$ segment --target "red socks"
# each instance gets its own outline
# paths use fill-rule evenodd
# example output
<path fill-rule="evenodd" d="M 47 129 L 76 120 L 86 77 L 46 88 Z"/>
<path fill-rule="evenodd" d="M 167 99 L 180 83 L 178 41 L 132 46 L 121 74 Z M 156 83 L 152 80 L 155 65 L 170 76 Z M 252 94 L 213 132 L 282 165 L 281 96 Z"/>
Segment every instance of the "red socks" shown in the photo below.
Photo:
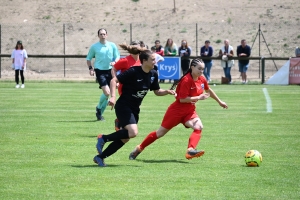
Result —
<path fill-rule="evenodd" d="M 191 135 L 189 139 L 188 148 L 191 148 L 196 149 L 196 147 L 199 141 L 200 141 L 202 130 L 194 130 Z"/>
<path fill-rule="evenodd" d="M 152 132 L 149 134 L 147 136 L 140 145 L 140 149 L 142 150 L 152 143 L 157 139 L 158 139 L 156 133 L 156 131 Z"/>

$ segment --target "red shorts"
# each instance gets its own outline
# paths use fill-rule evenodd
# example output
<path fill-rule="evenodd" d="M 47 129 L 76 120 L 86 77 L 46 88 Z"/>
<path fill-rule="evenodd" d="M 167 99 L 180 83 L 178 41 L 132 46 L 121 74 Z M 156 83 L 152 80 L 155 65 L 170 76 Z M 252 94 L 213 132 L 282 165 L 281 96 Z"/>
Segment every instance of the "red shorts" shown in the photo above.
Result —
<path fill-rule="evenodd" d="M 190 120 L 195 118 L 199 118 L 199 117 L 195 110 L 195 106 L 190 104 L 190 105 L 174 102 L 174 103 L 170 105 L 165 114 L 162 122 L 161 125 L 163 127 L 170 130 L 171 129 L 181 123 L 185 126 L 185 123 Z"/>

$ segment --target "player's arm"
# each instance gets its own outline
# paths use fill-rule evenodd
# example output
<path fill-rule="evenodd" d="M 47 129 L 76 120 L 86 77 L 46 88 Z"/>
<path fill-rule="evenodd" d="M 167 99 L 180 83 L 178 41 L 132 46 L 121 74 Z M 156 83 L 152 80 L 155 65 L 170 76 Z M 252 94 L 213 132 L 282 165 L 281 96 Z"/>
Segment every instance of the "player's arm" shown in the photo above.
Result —
<path fill-rule="evenodd" d="M 189 97 L 189 96 L 185 98 L 179 99 L 180 103 L 195 103 L 199 100 L 203 100 L 207 99 L 210 95 L 209 93 L 206 93 L 202 94 L 198 96 Z"/>
<path fill-rule="evenodd" d="M 120 58 L 120 54 L 117 47 L 114 43 L 112 43 L 113 53 L 113 58 L 114 58 L 112 62 L 111 61 L 110 65 L 113 66 L 118 62 Z"/>
<path fill-rule="evenodd" d="M 227 104 L 219 99 L 219 98 L 214 91 L 210 88 L 208 90 L 204 90 L 211 95 L 210 96 L 210 97 L 217 101 L 221 107 L 228 109 L 226 108 L 228 108 Z"/>
<path fill-rule="evenodd" d="M 87 65 L 89 69 L 89 72 L 91 76 L 94 76 L 94 69 L 93 68 L 90 60 L 87 60 Z"/>
<path fill-rule="evenodd" d="M 153 91 L 156 96 L 164 96 L 170 94 L 171 95 L 175 95 L 175 91 L 174 90 L 170 90 L 158 89 L 159 90 L 155 90 Z"/>
<path fill-rule="evenodd" d="M 116 77 L 117 69 L 116 71 L 115 67 L 112 67 L 111 72 L 112 78 Z"/>
<path fill-rule="evenodd" d="M 94 76 L 94 69 L 93 69 L 91 61 L 93 57 L 94 59 L 95 55 L 95 54 L 92 47 L 91 47 L 86 58 L 87 62 L 87 65 L 89 69 L 89 74 L 92 76 Z"/>
<path fill-rule="evenodd" d="M 115 105 L 116 99 L 116 87 L 118 82 L 119 82 L 117 78 L 118 77 L 114 77 L 110 82 L 110 96 L 111 96 L 109 100 L 108 105 L 109 105 L 113 108 L 110 109 L 113 109 Z"/>

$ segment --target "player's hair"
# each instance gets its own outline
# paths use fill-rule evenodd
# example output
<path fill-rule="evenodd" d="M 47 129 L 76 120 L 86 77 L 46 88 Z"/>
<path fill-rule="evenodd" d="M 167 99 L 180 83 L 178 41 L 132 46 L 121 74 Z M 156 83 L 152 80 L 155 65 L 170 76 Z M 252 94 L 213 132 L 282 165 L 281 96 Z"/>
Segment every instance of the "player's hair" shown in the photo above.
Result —
<path fill-rule="evenodd" d="M 141 41 L 137 40 L 135 40 L 131 42 L 130 45 L 141 45 Z"/>
<path fill-rule="evenodd" d="M 169 47 L 169 43 L 168 45 L 168 42 L 171 41 L 171 46 L 170 47 L 174 47 L 173 46 L 174 42 L 173 41 L 171 38 L 168 38 L 166 42 L 165 47 Z"/>
<path fill-rule="evenodd" d="M 18 48 L 18 44 L 22 45 L 21 46 L 20 49 L 23 50 L 24 48 L 22 42 L 20 42 L 18 41 L 15 47 L 16 51 Z"/>
<path fill-rule="evenodd" d="M 124 50 L 125 50 L 131 54 L 132 54 L 136 55 L 139 54 L 139 58 L 141 62 L 142 64 L 144 59 L 148 60 L 149 56 L 154 53 L 151 53 L 153 52 L 144 47 L 136 46 L 138 45 L 133 45 L 119 44 L 120 47 Z"/>
<path fill-rule="evenodd" d="M 198 58 L 195 58 L 195 60 L 194 58 L 190 64 L 190 66 L 189 68 L 178 81 L 174 81 L 174 82 L 171 87 L 170 90 L 174 90 L 178 84 L 182 79 L 183 77 L 192 72 L 192 68 L 190 67 L 195 66 L 194 67 L 202 63 L 203 63 L 202 59 Z"/>
<path fill-rule="evenodd" d="M 100 28 L 97 33 L 98 33 L 98 37 L 101 30 L 104 30 L 106 33 L 107 35 L 107 30 L 103 28 Z"/>

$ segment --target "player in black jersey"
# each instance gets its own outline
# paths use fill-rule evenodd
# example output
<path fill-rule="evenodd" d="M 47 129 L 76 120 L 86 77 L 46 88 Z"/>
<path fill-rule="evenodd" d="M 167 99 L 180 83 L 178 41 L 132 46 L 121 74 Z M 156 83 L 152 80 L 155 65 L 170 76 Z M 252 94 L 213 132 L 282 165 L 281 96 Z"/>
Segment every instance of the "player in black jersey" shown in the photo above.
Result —
<path fill-rule="evenodd" d="M 116 115 L 119 120 L 122 129 L 108 135 L 104 135 L 100 134 L 98 137 L 98 141 L 96 147 L 99 154 L 94 157 L 94 162 L 103 167 L 106 166 L 104 159 L 112 155 L 126 143 L 130 138 L 134 138 L 138 133 L 138 127 L 137 125 L 139 120 L 140 106 L 144 98 L 149 90 L 153 91 L 156 96 L 163 96 L 168 94 L 175 95 L 175 90 L 166 90 L 160 89 L 157 72 L 153 69 L 155 62 L 155 54 L 145 48 L 137 46 L 127 46 L 123 48 L 130 53 L 139 53 L 139 58 L 141 62 L 142 66 L 134 66 L 125 71 L 112 79 L 110 83 L 111 97 L 109 101 L 109 105 L 115 108 Z M 115 99 L 116 91 L 116 86 L 119 81 L 123 85 L 122 92 L 116 103 Z M 106 142 L 111 142 L 103 152 L 102 150 Z"/>

